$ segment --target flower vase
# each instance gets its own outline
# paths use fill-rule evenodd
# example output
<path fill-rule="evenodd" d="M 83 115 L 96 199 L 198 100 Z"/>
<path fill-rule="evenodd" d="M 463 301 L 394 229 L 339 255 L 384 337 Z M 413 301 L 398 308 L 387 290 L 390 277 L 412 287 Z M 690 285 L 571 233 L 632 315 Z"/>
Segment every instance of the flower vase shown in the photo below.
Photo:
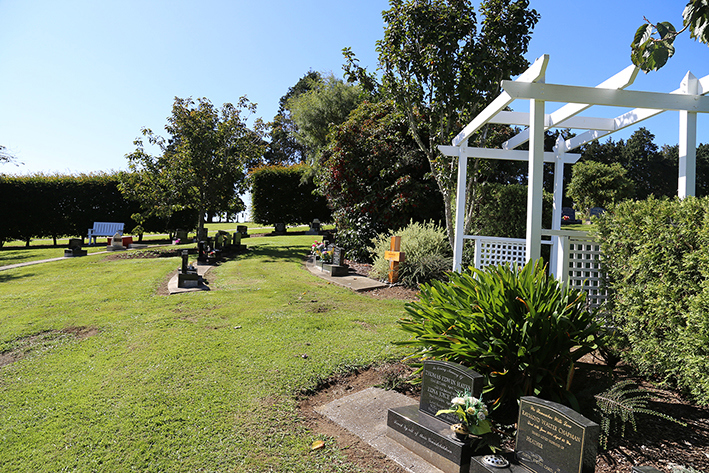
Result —
<path fill-rule="evenodd" d="M 453 430 L 453 437 L 457 440 L 463 442 L 467 440 L 470 433 L 466 426 L 462 424 L 454 424 L 449 427 Z"/>

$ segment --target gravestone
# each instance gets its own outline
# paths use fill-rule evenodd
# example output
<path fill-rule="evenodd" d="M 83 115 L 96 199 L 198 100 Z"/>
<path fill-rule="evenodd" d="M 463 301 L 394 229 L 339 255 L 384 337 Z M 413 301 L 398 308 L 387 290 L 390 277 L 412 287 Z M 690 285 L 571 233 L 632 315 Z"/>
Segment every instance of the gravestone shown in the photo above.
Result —
<path fill-rule="evenodd" d="M 311 235 L 317 235 L 320 233 L 321 229 L 321 224 L 319 220 L 318 219 L 314 219 L 310 225 L 310 227 L 306 234 Z"/>
<path fill-rule="evenodd" d="M 597 443 L 600 430 L 599 426 L 568 407 L 531 396 L 520 398 L 517 436 L 514 454 L 505 456 L 511 464 L 505 469 L 496 468 L 488 463 L 486 457 L 472 457 L 470 473 L 487 473 L 504 471 L 532 473 L 593 473 L 595 470 Z"/>
<path fill-rule="evenodd" d="M 176 239 L 180 241 L 182 243 L 186 243 L 188 240 L 188 233 L 186 230 L 178 229 L 176 231 Z"/>
<path fill-rule="evenodd" d="M 589 223 L 593 217 L 598 217 L 602 215 L 605 211 L 606 210 L 600 207 L 594 207 L 589 210 Z"/>
<path fill-rule="evenodd" d="M 126 248 L 123 244 L 122 241 L 122 236 L 120 232 L 116 232 L 113 236 L 111 240 L 111 243 L 107 248 L 108 251 L 121 251 L 126 250 Z"/>
<path fill-rule="evenodd" d="M 468 473 L 472 452 L 470 440 L 462 441 L 455 438 L 450 426 L 458 421 L 457 417 L 450 415 L 434 416 L 438 410 L 450 408 L 452 399 L 466 391 L 476 397 L 480 397 L 483 385 L 483 376 L 474 371 L 456 363 L 429 360 L 424 361 L 421 393 L 419 406 L 413 405 L 389 409 L 387 420 L 387 436 L 396 441 L 430 463 L 436 466 L 446 473 Z"/>
<path fill-rule="evenodd" d="M 206 228 L 202 228 L 200 231 L 198 228 L 197 236 L 197 240 L 200 241 L 206 241 L 206 240 L 208 236 L 208 229 Z"/>
<path fill-rule="evenodd" d="M 178 287 L 183 288 L 190 288 L 199 286 L 199 276 L 197 270 L 192 266 L 188 264 L 189 253 L 188 250 L 182 250 L 182 262 L 181 267 L 178 272 Z"/>
<path fill-rule="evenodd" d="M 69 239 L 68 248 L 64 250 L 64 257 L 70 257 L 87 256 L 87 250 L 82 250 L 82 239 L 74 238 L 76 239 Z"/>
<path fill-rule="evenodd" d="M 576 219 L 576 215 L 574 209 L 570 207 L 562 207 L 562 219 L 561 224 L 578 224 L 582 223 L 581 220 Z"/>
<path fill-rule="evenodd" d="M 349 271 L 349 266 L 343 263 L 342 248 L 334 246 L 332 248 L 332 263 L 323 263 L 322 270 L 330 272 L 331 276 L 344 276 L 348 275 Z"/>
<path fill-rule="evenodd" d="M 285 223 L 275 223 L 274 226 L 274 233 L 279 235 L 287 233 L 286 232 L 286 227 Z"/>
<path fill-rule="evenodd" d="M 245 225 L 240 225 L 236 227 L 237 232 L 241 234 L 242 238 L 247 238 L 249 237 L 248 232 L 248 227 Z"/>

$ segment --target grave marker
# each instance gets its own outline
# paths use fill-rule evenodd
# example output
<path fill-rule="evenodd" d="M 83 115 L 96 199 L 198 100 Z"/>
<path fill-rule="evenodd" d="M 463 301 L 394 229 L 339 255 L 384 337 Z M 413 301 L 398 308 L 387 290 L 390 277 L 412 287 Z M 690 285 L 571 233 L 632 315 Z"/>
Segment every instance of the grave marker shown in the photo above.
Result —
<path fill-rule="evenodd" d="M 514 456 L 511 460 L 510 471 L 519 471 L 539 473 L 593 473 L 595 469 L 597 444 L 600 429 L 598 425 L 565 406 L 531 396 L 520 398 L 517 436 Z M 499 470 L 487 463 L 484 457 L 472 457 L 470 473 L 491 473 Z"/>
<path fill-rule="evenodd" d="M 385 252 L 385 260 L 390 261 L 390 266 L 388 276 L 389 282 L 393 284 L 398 281 L 398 269 L 399 263 L 405 261 L 405 254 L 400 251 L 401 240 L 401 236 L 391 236 L 390 250 Z"/>
<path fill-rule="evenodd" d="M 483 379 L 481 375 L 470 369 L 455 363 L 431 360 L 424 361 L 420 404 L 389 409 L 387 419 L 387 436 L 393 439 L 446 473 L 468 473 L 472 451 L 470 440 L 460 441 L 454 436 L 450 426 L 460 421 L 453 415 L 434 416 L 439 409 L 449 409 L 453 398 L 467 391 L 477 398 L 481 395 Z"/>

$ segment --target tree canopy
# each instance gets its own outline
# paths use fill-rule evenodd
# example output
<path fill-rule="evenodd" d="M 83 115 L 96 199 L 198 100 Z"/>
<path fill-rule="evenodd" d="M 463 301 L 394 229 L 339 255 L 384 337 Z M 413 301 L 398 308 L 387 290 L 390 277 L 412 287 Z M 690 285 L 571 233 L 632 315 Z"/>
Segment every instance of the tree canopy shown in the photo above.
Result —
<path fill-rule="evenodd" d="M 320 73 L 311 70 L 301 78 L 294 86 L 290 87 L 285 95 L 280 98 L 278 111 L 272 122 L 268 124 L 270 137 L 270 141 L 264 156 L 264 160 L 267 165 L 277 165 L 295 164 L 305 162 L 307 153 L 306 147 L 296 139 L 297 127 L 287 106 L 287 102 L 291 99 L 299 96 L 311 90 L 323 81 Z"/>
<path fill-rule="evenodd" d="M 682 14 L 683 20 L 683 28 L 677 31 L 673 24 L 667 21 L 659 22 L 655 24 L 646 19 L 647 23 L 642 25 L 637 29 L 631 44 L 631 59 L 633 63 L 646 73 L 652 70 L 658 70 L 664 66 L 668 60 L 675 53 L 674 41 L 677 36 L 689 29 L 690 37 L 709 46 L 709 2 L 705 0 L 690 0 L 685 7 Z"/>
<path fill-rule="evenodd" d="M 524 57 L 529 44 L 531 32 L 539 17 L 535 10 L 530 10 L 528 0 L 483 0 L 480 4 L 481 21 L 477 21 L 474 6 L 470 0 L 390 0 L 391 8 L 382 14 L 386 24 L 384 38 L 377 43 L 384 87 L 407 118 L 412 135 L 419 147 L 427 156 L 432 173 L 442 194 L 449 239 L 453 243 L 453 201 L 455 190 L 456 161 L 439 153 L 436 146 L 448 142 L 473 117 L 498 95 L 501 81 L 524 71 L 529 63 Z M 484 130 L 473 138 L 484 142 L 486 134 Z"/>
<path fill-rule="evenodd" d="M 191 98 L 183 99 L 176 97 L 165 129 L 170 136 L 166 139 L 153 133 L 150 129 L 145 128 L 141 131 L 150 144 L 156 146 L 161 152 L 157 157 L 148 153 L 141 138 L 135 139 L 136 150 L 127 156 L 132 173 L 127 173 L 121 183 L 121 190 L 128 197 L 141 202 L 144 216 L 164 216 L 178 210 L 193 209 L 199 214 L 197 228 L 201 230 L 205 213 L 210 212 L 235 213 L 244 209 L 244 205 L 239 196 L 246 191 L 245 171 L 253 162 L 260 161 L 265 147 L 262 137 L 263 125 L 260 120 L 256 120 L 253 130 L 246 125 L 249 115 L 255 112 L 257 106 L 242 96 L 236 106 L 226 102 L 219 111 L 207 98 L 201 98 L 195 103 Z"/>
<path fill-rule="evenodd" d="M 344 122 L 350 113 L 362 100 L 361 88 L 357 85 L 348 84 L 330 74 L 320 82 L 313 84 L 312 88 L 306 92 L 293 97 L 287 100 L 286 107 L 290 112 L 293 121 L 296 125 L 295 134 L 296 140 L 305 147 L 310 165 L 316 165 L 320 154 L 327 144 L 327 138 L 331 128 Z"/>

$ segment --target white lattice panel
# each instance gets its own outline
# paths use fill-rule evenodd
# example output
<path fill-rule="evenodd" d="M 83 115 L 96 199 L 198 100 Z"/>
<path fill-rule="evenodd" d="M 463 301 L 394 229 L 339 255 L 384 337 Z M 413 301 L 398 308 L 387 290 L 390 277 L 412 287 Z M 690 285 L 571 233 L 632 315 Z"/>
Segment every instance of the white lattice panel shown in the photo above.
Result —
<path fill-rule="evenodd" d="M 525 265 L 526 245 L 524 240 L 510 239 L 480 239 L 476 241 L 476 267 L 479 269 L 491 265 L 497 265 L 511 263 Z"/>
<path fill-rule="evenodd" d="M 581 289 L 587 293 L 587 301 L 590 308 L 596 308 L 606 301 L 607 297 L 607 292 L 602 286 L 602 281 L 603 275 L 600 265 L 600 246 L 597 242 L 570 239 L 569 244 L 569 280 L 572 287 Z"/>

